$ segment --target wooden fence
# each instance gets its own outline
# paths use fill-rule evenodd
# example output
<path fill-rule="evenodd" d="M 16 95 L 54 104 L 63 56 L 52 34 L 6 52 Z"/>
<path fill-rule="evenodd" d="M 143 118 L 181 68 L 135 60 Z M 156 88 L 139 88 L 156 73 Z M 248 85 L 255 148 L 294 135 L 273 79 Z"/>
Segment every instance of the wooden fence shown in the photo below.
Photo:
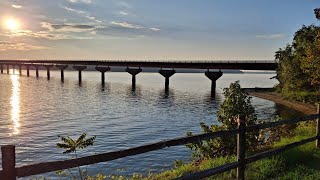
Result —
<path fill-rule="evenodd" d="M 245 165 L 256 161 L 279 153 L 298 146 L 314 141 L 316 141 L 316 147 L 320 148 L 320 115 L 319 104 L 318 106 L 316 114 L 298 118 L 267 123 L 249 126 L 246 126 L 244 117 L 239 114 L 238 121 L 238 128 L 233 130 L 223 131 L 219 131 L 211 133 L 197 135 L 158 142 L 137 147 L 118 151 L 110 152 L 62 161 L 48 162 L 23 166 L 21 167 L 15 167 L 16 162 L 15 153 L 15 146 L 9 145 L 1 147 L 2 159 L 2 169 L 0 172 L 0 180 L 14 180 L 18 177 L 24 177 L 71 168 L 103 162 L 111 161 L 117 159 L 144 153 L 161 149 L 168 147 L 200 142 L 200 141 L 229 136 L 233 135 L 237 135 L 237 161 L 210 169 L 176 178 L 176 180 L 195 180 L 211 176 L 237 168 L 237 179 L 244 180 Z M 306 121 L 317 120 L 316 131 L 316 136 L 296 142 L 274 149 L 258 153 L 254 155 L 246 157 L 245 152 L 245 147 L 246 133 L 248 132 L 270 128 L 286 124 L 291 124 Z"/>

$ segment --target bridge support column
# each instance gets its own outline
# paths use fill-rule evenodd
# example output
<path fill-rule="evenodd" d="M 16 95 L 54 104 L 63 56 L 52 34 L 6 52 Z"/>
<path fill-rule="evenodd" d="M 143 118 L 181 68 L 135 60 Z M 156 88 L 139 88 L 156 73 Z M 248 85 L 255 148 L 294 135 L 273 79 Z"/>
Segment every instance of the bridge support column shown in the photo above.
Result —
<path fill-rule="evenodd" d="M 3 64 L 1 64 L 1 74 L 3 74 Z"/>
<path fill-rule="evenodd" d="M 9 64 L 6 64 L 7 72 L 8 75 L 9 73 Z"/>
<path fill-rule="evenodd" d="M 211 81 L 211 96 L 214 97 L 216 92 L 216 80 L 218 80 L 223 74 L 223 72 L 214 72 L 206 71 L 205 74 Z"/>
<path fill-rule="evenodd" d="M 87 66 L 81 65 L 74 65 L 73 68 L 78 71 L 79 84 L 80 83 L 82 82 L 82 71 L 87 68 Z"/>
<path fill-rule="evenodd" d="M 126 68 L 126 72 L 127 72 L 132 75 L 132 88 L 135 89 L 136 85 L 136 75 L 140 73 L 141 71 L 142 73 L 142 69 L 139 67 L 139 69 L 134 69 Z"/>
<path fill-rule="evenodd" d="M 50 80 L 50 69 L 54 66 L 52 65 L 43 65 L 47 70 L 47 79 Z"/>
<path fill-rule="evenodd" d="M 19 66 L 19 75 L 22 76 L 22 65 L 21 64 L 17 65 Z"/>
<path fill-rule="evenodd" d="M 36 71 L 36 76 L 38 79 L 39 75 L 39 69 L 40 65 L 32 65 L 35 67 Z"/>
<path fill-rule="evenodd" d="M 57 68 L 61 70 L 61 82 L 64 82 L 64 69 L 65 69 L 69 66 L 67 65 L 56 65 Z"/>
<path fill-rule="evenodd" d="M 101 82 L 103 86 L 105 83 L 105 72 L 110 71 L 110 67 L 103 67 L 99 66 L 101 67 L 97 66 L 96 65 L 95 69 L 100 72 L 101 72 Z"/>
<path fill-rule="evenodd" d="M 29 69 L 31 65 L 27 64 L 26 66 L 25 64 L 27 71 L 27 77 L 29 77 L 30 76 Z"/>
<path fill-rule="evenodd" d="M 174 70 L 161 70 L 163 69 L 159 70 L 159 73 L 163 76 L 165 77 L 165 91 L 168 91 L 169 89 L 169 78 L 177 72 Z"/>

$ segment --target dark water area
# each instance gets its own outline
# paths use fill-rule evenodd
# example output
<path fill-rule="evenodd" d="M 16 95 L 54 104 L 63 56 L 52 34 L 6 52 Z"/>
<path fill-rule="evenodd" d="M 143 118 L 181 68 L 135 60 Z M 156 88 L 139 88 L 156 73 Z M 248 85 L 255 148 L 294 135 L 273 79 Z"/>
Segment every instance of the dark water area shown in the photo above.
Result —
<path fill-rule="evenodd" d="M 65 72 L 65 82 L 61 84 L 59 72 L 53 71 L 51 81 L 46 80 L 46 71 L 40 71 L 40 78 L 14 75 L 0 74 L 0 145 L 12 144 L 16 146 L 17 158 L 17 166 L 50 161 L 71 159 L 70 155 L 62 154 L 62 150 L 56 148 L 55 144 L 59 142 L 58 135 L 76 137 L 85 132 L 90 136 L 96 135 L 95 145 L 80 152 L 80 156 L 90 155 L 124 149 L 158 141 L 185 136 L 186 132 L 201 133 L 199 122 L 205 122 L 211 124 L 217 123 L 216 114 L 223 99 L 223 88 L 227 87 L 230 83 L 239 80 L 241 85 L 246 88 L 261 87 L 271 87 L 277 83 L 274 79 L 269 79 L 275 75 L 268 73 L 232 74 L 225 74 L 218 80 L 216 97 L 211 99 L 210 82 L 203 74 L 186 73 L 176 74 L 170 78 L 170 92 L 164 92 L 164 78 L 157 73 L 142 73 L 137 76 L 137 86 L 133 92 L 131 84 L 131 77 L 128 73 L 114 72 L 106 74 L 106 85 L 102 86 L 100 80 L 100 72 L 83 72 L 83 81 L 80 87 L 77 78 L 77 72 Z M 171 168 L 175 159 L 186 161 L 191 161 L 191 152 L 183 146 L 178 146 L 103 163 L 88 166 L 88 171 L 92 174 L 98 173 L 130 175 L 137 173 L 159 172 Z M 252 102 L 260 119 L 270 120 L 279 115 L 286 119 L 303 115 L 298 112 L 264 99 L 252 97 Z M 46 176 L 53 176 L 52 172 Z"/>

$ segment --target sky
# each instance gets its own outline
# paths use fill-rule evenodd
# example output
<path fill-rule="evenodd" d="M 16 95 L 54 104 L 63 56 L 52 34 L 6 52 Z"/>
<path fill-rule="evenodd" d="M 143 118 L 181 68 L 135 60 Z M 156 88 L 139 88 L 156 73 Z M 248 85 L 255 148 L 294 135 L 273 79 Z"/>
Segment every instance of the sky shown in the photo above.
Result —
<path fill-rule="evenodd" d="M 127 60 L 273 60 L 275 51 L 291 42 L 294 34 L 302 25 L 319 24 L 315 17 L 313 9 L 320 8 L 320 0 L 268 0 L 262 1 L 252 0 L 129 0 L 0 0 L 0 59 L 79 59 L 94 60 L 98 59 Z"/>

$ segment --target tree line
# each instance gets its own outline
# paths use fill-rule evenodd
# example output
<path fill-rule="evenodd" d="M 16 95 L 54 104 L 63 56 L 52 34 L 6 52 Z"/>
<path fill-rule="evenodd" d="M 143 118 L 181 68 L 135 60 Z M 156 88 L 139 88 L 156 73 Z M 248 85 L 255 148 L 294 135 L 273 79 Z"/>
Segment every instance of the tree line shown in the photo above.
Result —
<path fill-rule="evenodd" d="M 316 102 L 320 100 L 320 27 L 315 25 L 311 25 L 307 26 L 303 25 L 294 35 L 293 42 L 278 50 L 275 54 L 275 59 L 278 64 L 276 80 L 280 81 L 276 89 L 288 98 L 304 101 Z"/>

